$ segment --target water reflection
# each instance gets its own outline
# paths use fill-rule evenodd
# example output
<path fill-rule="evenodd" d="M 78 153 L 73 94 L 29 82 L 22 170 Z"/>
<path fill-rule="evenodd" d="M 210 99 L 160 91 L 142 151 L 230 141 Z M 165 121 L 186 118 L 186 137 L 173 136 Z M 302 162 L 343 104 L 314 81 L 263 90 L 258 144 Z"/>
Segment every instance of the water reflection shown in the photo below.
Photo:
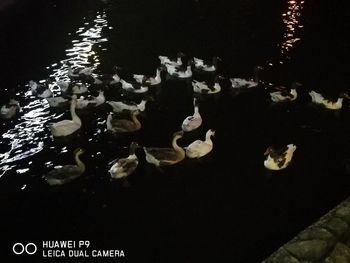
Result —
<path fill-rule="evenodd" d="M 294 0 L 289 0 L 288 3 L 288 7 L 286 12 L 282 14 L 283 18 L 283 22 L 285 26 L 285 30 L 286 29 L 284 34 L 283 39 L 281 46 L 281 54 L 285 56 L 284 57 L 288 59 L 290 58 L 288 54 L 291 50 L 295 44 L 296 42 L 300 40 L 296 33 L 298 28 L 302 28 L 303 27 L 300 23 L 300 19 L 302 8 L 303 10 L 304 1 Z"/>
<path fill-rule="evenodd" d="M 71 41 L 73 45 L 71 48 L 66 49 L 66 54 L 67 58 L 59 62 L 61 66 L 57 68 L 58 64 L 56 63 L 50 66 L 53 70 L 53 74 L 49 77 L 53 77 L 57 80 L 63 81 L 68 80 L 67 75 L 69 67 L 73 68 L 72 69 L 89 66 L 95 69 L 100 63 L 98 53 L 93 50 L 94 45 L 104 42 L 108 42 L 108 38 L 102 37 L 102 31 L 104 27 L 108 27 L 108 22 L 106 19 L 106 14 L 104 13 L 100 14 L 98 13 L 94 20 L 90 22 L 85 22 L 83 27 L 80 27 L 74 34 L 74 39 Z M 100 44 L 97 48 L 101 48 Z M 105 48 L 102 50 L 106 50 Z"/>
<path fill-rule="evenodd" d="M 13 170 L 18 174 L 23 174 L 29 171 L 28 167 L 32 162 L 27 163 L 27 167 L 23 167 L 23 160 L 36 154 L 42 151 L 45 147 L 53 150 L 57 147 L 49 147 L 45 145 L 51 142 L 50 138 L 51 134 L 47 128 L 47 123 L 60 118 L 65 113 L 52 113 L 46 100 L 38 99 L 32 95 L 31 90 L 22 94 L 24 100 L 27 104 L 22 109 L 19 119 L 15 121 L 15 126 L 2 135 L 2 139 L 0 143 L 0 147 L 8 150 L 0 155 L 0 177 Z M 68 79 L 67 75 L 69 66 L 73 68 L 84 67 L 88 66 L 94 69 L 100 64 L 98 52 L 107 49 L 99 44 L 108 41 L 102 34 L 102 29 L 108 26 L 107 18 L 105 13 L 97 12 L 95 17 L 91 19 L 84 18 L 84 26 L 80 27 L 75 33 L 68 33 L 75 39 L 71 40 L 72 46 L 66 50 L 66 58 L 60 61 L 60 63 L 55 63 L 45 68 L 53 70 L 50 77 L 63 81 Z M 50 83 L 49 87 L 53 92 L 55 96 L 59 94 L 60 90 L 58 86 Z M 45 166 L 52 166 L 52 162 L 47 162 Z M 39 80 L 40 84 L 46 80 Z M 67 152 L 65 148 L 60 152 Z M 21 167 L 16 167 L 20 165 L 19 161 L 21 161 Z"/>

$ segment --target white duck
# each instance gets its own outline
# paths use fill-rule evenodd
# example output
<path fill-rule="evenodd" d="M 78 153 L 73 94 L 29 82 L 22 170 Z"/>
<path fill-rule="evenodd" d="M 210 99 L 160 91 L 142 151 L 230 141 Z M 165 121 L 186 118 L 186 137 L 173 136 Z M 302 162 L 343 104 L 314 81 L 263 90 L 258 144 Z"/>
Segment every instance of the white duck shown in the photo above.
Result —
<path fill-rule="evenodd" d="M 191 64 L 187 65 L 187 67 L 185 68 L 181 66 L 182 67 L 178 67 L 171 65 L 166 64 L 165 66 L 169 75 L 173 77 L 179 78 L 180 79 L 184 79 L 192 77 L 193 72 L 192 74 Z"/>
<path fill-rule="evenodd" d="M 171 60 L 169 57 L 165 56 L 158 56 L 158 57 L 160 61 L 161 65 L 166 65 L 181 66 L 182 64 L 182 57 L 186 56 L 181 52 L 180 51 L 177 55 L 177 60 L 175 61 Z"/>
<path fill-rule="evenodd" d="M 85 78 L 83 77 L 91 76 L 93 72 L 93 69 L 91 67 L 79 68 L 73 70 L 70 66 L 68 69 L 68 77 L 74 79 Z"/>
<path fill-rule="evenodd" d="M 186 156 L 189 158 L 199 158 L 204 156 L 211 152 L 213 148 L 213 143 L 211 139 L 211 137 L 215 135 L 215 131 L 210 129 L 206 132 L 205 141 L 199 140 L 197 140 L 191 143 L 189 146 L 185 147 L 186 152 Z"/>
<path fill-rule="evenodd" d="M 321 104 L 322 105 L 328 109 L 335 110 L 341 109 L 342 107 L 343 98 L 342 97 L 338 98 L 335 102 L 325 99 L 321 94 L 314 91 L 312 91 L 308 93 L 311 97 L 313 102 L 317 104 Z"/>
<path fill-rule="evenodd" d="M 195 58 L 194 56 L 194 65 L 197 70 L 200 70 L 206 72 L 215 72 L 217 69 L 217 62 L 222 60 L 218 57 L 216 56 L 212 58 L 212 63 L 206 64 L 203 59 Z"/>
<path fill-rule="evenodd" d="M 45 177 L 46 182 L 50 185 L 53 186 L 58 185 L 62 185 L 70 182 L 79 177 L 84 173 L 86 168 L 84 163 L 80 160 L 80 155 L 84 153 L 84 149 L 78 148 L 74 153 L 76 164 L 77 165 L 65 165 L 61 167 L 51 170 Z"/>
<path fill-rule="evenodd" d="M 106 124 L 107 124 L 107 130 L 113 133 L 122 133 L 133 132 L 137 131 L 141 129 L 141 124 L 137 117 L 137 115 L 141 112 L 137 111 L 132 111 L 134 112 L 130 112 L 131 118 L 132 119 L 117 119 L 113 118 L 113 113 L 109 113 Z"/>
<path fill-rule="evenodd" d="M 230 78 L 231 84 L 233 89 L 240 88 L 252 88 L 258 86 L 259 82 L 259 73 L 261 69 L 263 69 L 262 67 L 258 66 L 254 68 L 253 79 L 248 80 L 240 78 Z"/>
<path fill-rule="evenodd" d="M 201 116 L 199 112 L 199 107 L 196 99 L 195 97 L 193 101 L 194 107 L 194 114 L 191 116 L 186 117 L 182 124 L 182 130 L 186 132 L 188 132 L 196 129 L 201 126 L 202 122 L 202 120 Z"/>
<path fill-rule="evenodd" d="M 139 104 L 133 103 L 125 103 L 121 101 L 107 101 L 106 103 L 110 105 L 113 109 L 113 112 L 132 111 L 138 111 L 142 112 L 145 110 L 146 106 L 147 100 L 142 100 Z"/>
<path fill-rule="evenodd" d="M 77 102 L 76 96 L 73 96 L 72 100 L 71 101 L 70 111 L 72 119 L 73 120 L 63 120 L 56 123 L 53 123 L 49 124 L 49 129 L 50 129 L 53 136 L 56 137 L 67 136 L 74 133 L 75 132 L 80 128 L 82 124 L 80 119 L 77 115 L 75 111 L 76 106 Z"/>
<path fill-rule="evenodd" d="M 139 146 L 136 142 L 132 142 L 130 145 L 129 156 L 126 158 L 117 159 L 114 163 L 109 170 L 109 172 L 112 178 L 118 179 L 125 178 L 135 171 L 139 163 L 137 155 L 135 153 L 136 148 L 140 147 Z"/>
<path fill-rule="evenodd" d="M 294 82 L 291 87 L 290 90 L 288 90 L 284 87 L 283 86 L 275 87 L 278 91 L 272 92 L 270 94 L 271 99 L 274 103 L 275 102 L 293 101 L 297 99 L 297 87 L 300 86 L 301 86 L 301 84 L 297 82 Z"/>
<path fill-rule="evenodd" d="M 99 77 L 98 78 L 94 77 L 94 84 L 101 85 L 99 84 L 112 85 L 119 83 L 121 78 L 120 77 L 118 74 L 118 73 L 121 68 L 122 67 L 116 66 L 114 66 L 112 70 L 113 70 L 114 73 L 112 74 L 105 74 Z"/>
<path fill-rule="evenodd" d="M 223 78 L 220 76 L 216 76 L 214 82 L 213 86 L 212 84 L 211 86 L 204 81 L 199 81 L 193 80 L 192 82 L 193 90 L 195 93 L 204 94 L 213 94 L 218 93 L 221 91 L 221 87 L 219 81 L 220 78 Z"/>
<path fill-rule="evenodd" d="M 120 82 L 122 85 L 122 89 L 126 90 L 126 91 L 139 94 L 146 93 L 148 91 L 148 87 L 146 86 L 142 86 L 142 83 L 141 86 L 138 88 L 134 87 L 134 85 L 130 83 L 125 81 L 126 80 L 121 79 Z"/>
<path fill-rule="evenodd" d="M 96 97 L 91 97 L 93 98 L 89 100 L 82 98 L 77 99 L 77 109 L 83 109 L 89 107 L 96 107 L 103 104 L 105 101 L 105 99 L 104 92 L 100 90 L 99 93 L 100 94 Z"/>
<path fill-rule="evenodd" d="M 161 71 L 164 70 L 163 67 L 158 67 L 156 71 L 156 75 L 152 77 L 148 77 L 144 75 L 140 75 L 134 74 L 133 77 L 136 81 L 137 82 L 141 84 L 145 83 L 151 86 L 155 86 L 160 84 L 162 82 L 161 75 Z"/>
<path fill-rule="evenodd" d="M 172 148 L 163 148 L 145 147 L 143 148 L 146 155 L 146 161 L 149 163 L 153 164 L 158 167 L 163 166 L 172 165 L 177 163 L 181 161 L 186 157 L 184 149 L 177 144 L 177 140 L 183 137 L 183 131 L 178 131 L 180 132 L 175 132 L 173 135 L 172 144 Z"/>
<path fill-rule="evenodd" d="M 58 81 L 57 84 L 61 90 L 62 92 L 67 93 L 77 94 L 77 95 L 86 93 L 87 91 L 88 93 L 88 89 L 86 85 L 82 83 L 75 83 L 73 84 L 69 82 L 63 81 Z"/>
<path fill-rule="evenodd" d="M 268 147 L 264 154 L 265 155 L 267 155 L 267 159 L 264 161 L 264 165 L 267 169 L 272 170 L 279 170 L 283 169 L 287 167 L 291 161 L 294 153 L 297 147 L 293 144 L 288 144 L 285 148 L 277 150 L 271 147 Z"/>
<path fill-rule="evenodd" d="M 32 80 L 30 80 L 29 83 L 29 85 L 31 89 L 33 95 L 35 95 L 40 98 L 45 98 L 52 97 L 53 95 L 53 94 L 49 87 L 48 88 L 48 84 L 46 85 L 39 84 L 36 82 Z"/>
<path fill-rule="evenodd" d="M 0 114 L 1 118 L 6 119 L 10 119 L 14 117 L 20 110 L 20 106 L 19 102 L 13 99 L 10 99 L 9 103 L 6 104 L 1 107 Z"/>

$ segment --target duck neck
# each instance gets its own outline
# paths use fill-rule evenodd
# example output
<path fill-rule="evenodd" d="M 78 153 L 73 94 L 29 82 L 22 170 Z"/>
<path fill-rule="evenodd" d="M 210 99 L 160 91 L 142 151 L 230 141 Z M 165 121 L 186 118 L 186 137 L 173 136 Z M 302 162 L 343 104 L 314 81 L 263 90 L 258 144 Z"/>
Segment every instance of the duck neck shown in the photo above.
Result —
<path fill-rule="evenodd" d="M 107 130 L 112 130 L 112 125 L 111 124 L 112 118 L 112 114 L 109 114 L 107 118 L 106 124 L 107 126 Z"/>
<path fill-rule="evenodd" d="M 213 144 L 211 138 L 212 134 L 209 130 L 206 134 L 205 141 L 206 143 L 212 145 Z"/>
<path fill-rule="evenodd" d="M 155 79 L 156 81 L 160 81 L 161 77 L 160 75 L 160 71 L 161 70 L 157 69 Z"/>
<path fill-rule="evenodd" d="M 81 171 L 82 172 L 84 172 L 86 168 L 84 163 L 80 160 L 80 155 L 83 153 L 80 152 L 76 153 L 75 158 L 75 160 L 77 165 Z"/>
<path fill-rule="evenodd" d="M 71 105 L 70 109 L 71 115 L 73 122 L 77 123 L 77 124 L 81 125 L 81 121 L 79 117 L 78 116 L 75 111 L 77 101 L 76 103 L 76 100 L 74 100 L 71 103 Z"/>
<path fill-rule="evenodd" d="M 135 111 L 132 115 L 132 119 L 135 125 L 138 129 L 141 128 L 141 124 L 137 117 L 138 113 L 136 112 Z"/>
<path fill-rule="evenodd" d="M 135 143 L 131 143 L 129 151 L 129 158 L 136 158 L 136 154 L 135 153 L 137 146 L 137 144 Z"/>
<path fill-rule="evenodd" d="M 184 149 L 177 144 L 177 140 L 183 137 L 181 135 L 177 135 L 173 138 L 172 145 L 173 149 L 176 151 L 179 156 L 183 157 L 185 156 L 185 152 Z"/>
<path fill-rule="evenodd" d="M 199 116 L 200 115 L 199 112 L 199 107 L 196 105 L 195 104 L 194 111 L 194 115 L 192 116 Z"/>
<path fill-rule="evenodd" d="M 137 106 L 140 111 L 144 111 L 145 109 L 146 103 L 147 101 L 146 100 L 142 100 Z"/>

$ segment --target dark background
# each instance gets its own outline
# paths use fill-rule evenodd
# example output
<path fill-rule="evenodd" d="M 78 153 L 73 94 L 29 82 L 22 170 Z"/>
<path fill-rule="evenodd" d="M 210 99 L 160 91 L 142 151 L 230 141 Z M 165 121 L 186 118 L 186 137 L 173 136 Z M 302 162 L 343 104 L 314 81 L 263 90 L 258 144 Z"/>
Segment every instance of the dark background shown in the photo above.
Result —
<path fill-rule="evenodd" d="M 307 106 L 306 97 L 296 104 L 278 108 L 271 107 L 264 89 L 232 98 L 226 90 L 221 97 L 202 101 L 202 112 L 205 117 L 204 128 L 184 139 L 181 145 L 203 136 L 206 128 L 214 128 L 217 132 L 213 154 L 200 162 L 188 160 L 160 174 L 142 160 L 138 170 L 130 179 L 132 187 L 124 189 L 120 182 L 110 182 L 108 172 L 108 161 L 125 155 L 130 138 L 115 141 L 102 134 L 90 144 L 86 142 L 95 129 L 94 117 L 83 117 L 92 124 L 77 140 L 68 143 L 69 153 L 56 153 L 48 148 L 57 144 L 49 140 L 44 151 L 31 158 L 34 163 L 29 173 L 21 176 L 11 171 L 0 178 L 2 255 L 6 256 L 14 242 L 39 242 L 43 240 L 88 239 L 98 248 L 125 249 L 127 262 L 197 262 L 210 259 L 214 262 L 259 262 L 346 197 L 349 193 L 349 175 L 342 164 L 350 155 L 348 103 L 338 115 Z M 82 25 L 82 17 L 93 18 L 96 11 L 106 9 L 109 25 L 115 29 L 108 33 L 108 52 L 102 54 L 100 72 L 108 71 L 116 62 L 131 72 L 144 72 L 153 73 L 159 54 L 173 55 L 180 50 L 191 56 L 208 57 L 219 55 L 224 61 L 221 70 L 224 76 L 249 76 L 254 65 L 264 65 L 263 81 L 287 85 L 296 80 L 301 81 L 307 90 L 316 89 L 333 96 L 349 88 L 349 21 L 347 1 L 306 1 L 300 23 L 305 26 L 296 33 L 301 39 L 291 51 L 289 60 L 282 56 L 277 45 L 281 43 L 285 28 L 280 15 L 286 11 L 286 1 L 147 1 L 111 1 L 106 5 L 99 1 L 15 1 L 0 11 L 1 31 L 0 45 L 2 102 L 6 101 L 15 90 L 24 90 L 28 80 L 46 78 L 48 73 L 45 67 L 65 57 L 65 49 L 70 46 L 68 32 L 73 32 Z M 137 139 L 147 146 L 168 145 L 171 133 L 179 128 L 179 122 L 192 111 L 191 101 L 186 84 L 169 82 L 161 99 L 161 112 L 152 104 L 143 122 L 143 130 Z M 103 157 L 95 158 L 88 154 L 83 158 L 88 165 L 87 175 L 76 182 L 61 188 L 49 188 L 40 177 L 49 170 L 42 164 L 50 159 L 56 164 L 71 163 L 71 151 L 78 146 L 84 146 L 90 153 L 103 152 Z M 266 172 L 262 166 L 264 149 L 271 144 L 285 144 L 295 142 L 298 148 L 292 167 L 278 174 Z M 280 60 L 285 61 L 284 65 L 275 65 Z M 23 184 L 27 185 L 26 191 L 20 190 Z M 273 62 L 274 66 L 267 66 L 268 62 Z M 20 168 L 24 163 L 15 163 Z"/>

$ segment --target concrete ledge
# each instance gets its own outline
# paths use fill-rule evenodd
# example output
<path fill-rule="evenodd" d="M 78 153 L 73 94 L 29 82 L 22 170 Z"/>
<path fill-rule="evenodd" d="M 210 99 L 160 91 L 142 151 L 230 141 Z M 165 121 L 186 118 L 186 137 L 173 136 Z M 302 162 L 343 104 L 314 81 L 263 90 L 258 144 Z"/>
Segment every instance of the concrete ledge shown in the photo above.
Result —
<path fill-rule="evenodd" d="M 338 263 L 350 263 L 350 197 L 344 201 L 312 225 L 300 233 L 294 238 L 276 251 L 269 257 L 262 262 L 264 263 L 290 263 L 307 262 L 311 263 L 315 262 Z"/>

